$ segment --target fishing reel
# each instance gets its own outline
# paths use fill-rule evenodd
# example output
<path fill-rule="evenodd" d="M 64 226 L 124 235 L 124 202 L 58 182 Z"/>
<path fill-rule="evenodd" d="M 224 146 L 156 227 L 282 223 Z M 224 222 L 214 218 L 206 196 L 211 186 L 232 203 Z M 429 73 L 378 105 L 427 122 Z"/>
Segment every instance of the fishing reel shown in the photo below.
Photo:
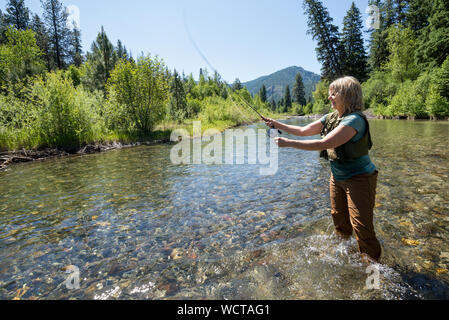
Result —
<path fill-rule="evenodd" d="M 273 127 L 272 127 L 268 129 L 267 130 L 267 135 L 270 137 L 275 136 L 277 134 L 277 135 L 281 135 L 283 133 L 280 130 Z M 276 131 L 277 129 L 277 132 Z"/>

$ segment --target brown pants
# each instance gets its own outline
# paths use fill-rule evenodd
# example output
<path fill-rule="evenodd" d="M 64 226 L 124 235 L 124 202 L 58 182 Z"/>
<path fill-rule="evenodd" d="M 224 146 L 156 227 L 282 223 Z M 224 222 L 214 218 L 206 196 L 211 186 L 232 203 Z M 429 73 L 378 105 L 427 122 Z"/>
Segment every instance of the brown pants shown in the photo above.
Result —
<path fill-rule="evenodd" d="M 332 211 L 331 211 L 334 224 L 338 233 L 343 236 L 351 236 L 354 231 L 359 247 L 360 252 L 367 255 L 374 260 L 378 261 L 381 255 L 381 248 L 375 234 L 373 222 L 373 213 L 375 201 L 378 171 L 376 171 L 372 174 L 361 174 L 344 181 L 337 181 L 331 175 L 330 186 L 330 194 Z"/>

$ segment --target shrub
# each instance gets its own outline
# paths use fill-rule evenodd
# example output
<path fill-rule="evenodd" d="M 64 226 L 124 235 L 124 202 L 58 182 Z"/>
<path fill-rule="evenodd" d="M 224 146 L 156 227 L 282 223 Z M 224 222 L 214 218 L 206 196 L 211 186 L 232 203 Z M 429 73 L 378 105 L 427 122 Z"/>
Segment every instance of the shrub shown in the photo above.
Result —
<path fill-rule="evenodd" d="M 376 72 L 371 76 L 369 80 L 362 84 L 365 106 L 367 109 L 372 108 L 377 104 L 388 105 L 393 97 L 401 85 L 394 81 L 391 75 L 383 72 Z"/>
<path fill-rule="evenodd" d="M 39 144 L 51 147 L 75 147 L 79 146 L 83 143 L 92 141 L 101 135 L 102 127 L 102 121 L 98 114 L 99 105 L 101 104 L 100 97 L 91 95 L 82 88 L 75 88 L 70 78 L 62 70 L 54 73 L 48 73 L 46 79 L 38 78 L 34 82 L 30 91 L 30 99 L 34 107 L 33 110 L 35 120 L 32 127 L 39 137 Z"/>
<path fill-rule="evenodd" d="M 306 115 L 314 113 L 313 112 L 313 107 L 312 103 L 309 102 L 304 108 L 304 110 L 303 108 L 304 112 Z"/>
<path fill-rule="evenodd" d="M 168 101 L 169 95 L 168 75 L 165 66 L 162 61 L 157 58 L 153 59 L 149 56 L 144 57 L 140 57 L 136 63 L 122 59 L 115 67 L 108 82 L 108 91 L 110 101 L 117 104 L 113 109 L 116 113 L 112 116 L 116 119 L 120 119 L 119 123 L 122 130 L 133 131 L 138 131 L 144 134 L 150 133 L 156 124 L 164 118 Z"/>
<path fill-rule="evenodd" d="M 426 107 L 427 111 L 431 116 L 432 118 L 436 119 L 440 119 L 449 116 L 449 99 L 446 98 L 440 95 L 438 91 L 434 88 L 431 88 L 431 89 L 426 101 Z"/>
<path fill-rule="evenodd" d="M 44 63 L 41 58 L 42 53 L 36 43 L 35 34 L 32 30 L 18 30 L 12 27 L 8 27 L 6 31 L 6 36 L 7 40 L 6 44 L 0 45 L 0 87 L 4 92 L 7 91 L 8 87 L 15 87 L 16 84 L 26 81 L 27 77 L 31 77 L 43 73 L 45 69 Z"/>

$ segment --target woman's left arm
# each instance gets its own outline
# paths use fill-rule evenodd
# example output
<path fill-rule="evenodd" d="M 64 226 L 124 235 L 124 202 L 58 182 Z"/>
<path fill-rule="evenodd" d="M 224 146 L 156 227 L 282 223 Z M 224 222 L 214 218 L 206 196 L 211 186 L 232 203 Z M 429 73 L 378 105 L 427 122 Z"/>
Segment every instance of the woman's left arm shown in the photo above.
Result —
<path fill-rule="evenodd" d="M 348 126 L 340 125 L 323 139 L 321 140 L 294 140 L 283 138 L 274 138 L 279 147 L 282 148 L 288 147 L 311 151 L 320 151 L 328 149 L 336 148 L 346 143 L 352 139 L 358 132 L 353 128 Z"/>

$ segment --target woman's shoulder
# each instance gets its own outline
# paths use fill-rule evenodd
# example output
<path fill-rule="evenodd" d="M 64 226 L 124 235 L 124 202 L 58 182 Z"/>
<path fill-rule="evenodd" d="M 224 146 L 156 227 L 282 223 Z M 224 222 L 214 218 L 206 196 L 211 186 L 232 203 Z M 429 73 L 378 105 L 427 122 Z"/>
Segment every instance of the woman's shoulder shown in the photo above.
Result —
<path fill-rule="evenodd" d="M 341 123 L 342 125 L 349 126 L 355 129 L 359 132 L 364 130 L 365 126 L 365 121 L 363 117 L 358 113 L 352 113 L 344 117 Z"/>
<path fill-rule="evenodd" d="M 365 121 L 363 115 L 358 112 L 354 112 L 354 113 L 349 114 L 345 116 L 344 117 L 342 121 L 343 122 L 360 122 L 365 123 Z"/>

